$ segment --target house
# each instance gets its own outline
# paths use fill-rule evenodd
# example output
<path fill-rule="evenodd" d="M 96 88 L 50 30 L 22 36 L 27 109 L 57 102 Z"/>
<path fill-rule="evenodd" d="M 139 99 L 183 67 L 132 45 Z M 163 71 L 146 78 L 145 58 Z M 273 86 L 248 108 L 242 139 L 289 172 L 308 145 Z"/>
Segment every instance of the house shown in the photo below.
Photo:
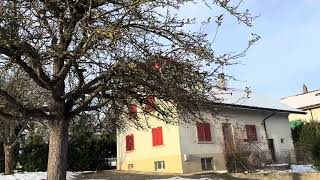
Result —
<path fill-rule="evenodd" d="M 312 120 L 319 121 L 320 121 L 320 90 L 308 91 L 307 87 L 304 84 L 304 89 L 303 93 L 287 97 L 281 99 L 281 102 L 287 105 L 298 109 L 305 112 L 307 114 L 290 114 L 289 116 L 289 120 L 292 121 L 299 121 L 297 120 L 305 121 L 307 122 Z"/>
<path fill-rule="evenodd" d="M 117 132 L 117 170 L 126 170 L 152 172 L 157 171 L 171 173 L 189 173 L 209 170 L 220 171 L 230 170 L 233 164 L 243 164 L 241 154 L 247 154 L 246 159 L 250 164 L 277 163 L 287 163 L 295 161 L 294 147 L 292 141 L 291 132 L 288 122 L 288 115 L 292 113 L 302 114 L 304 112 L 280 103 L 269 98 L 265 98 L 233 92 L 222 94 L 223 98 L 222 102 L 211 104 L 201 110 L 205 121 L 200 121 L 187 125 L 168 125 L 152 117 L 147 120 L 152 128 L 145 130 L 139 130 L 131 128 L 124 132 Z M 139 111 L 136 105 L 133 109 Z M 217 116 L 213 111 L 219 112 Z"/>

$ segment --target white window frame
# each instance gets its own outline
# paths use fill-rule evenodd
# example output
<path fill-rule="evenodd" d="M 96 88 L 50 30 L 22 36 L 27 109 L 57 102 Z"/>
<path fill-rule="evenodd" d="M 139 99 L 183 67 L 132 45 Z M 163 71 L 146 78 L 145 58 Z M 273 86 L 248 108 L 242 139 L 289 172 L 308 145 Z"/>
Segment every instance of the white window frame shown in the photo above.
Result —
<path fill-rule="evenodd" d="M 205 171 L 214 170 L 213 159 L 213 157 L 205 157 L 201 158 L 201 167 L 203 171 Z M 208 168 L 208 164 L 207 160 L 209 160 L 210 158 L 211 164 L 211 168 Z M 202 160 L 204 160 L 204 167 L 206 168 L 203 168 Z"/>
<path fill-rule="evenodd" d="M 154 165 L 156 171 L 160 171 L 165 169 L 165 161 L 156 161 L 155 160 Z"/>

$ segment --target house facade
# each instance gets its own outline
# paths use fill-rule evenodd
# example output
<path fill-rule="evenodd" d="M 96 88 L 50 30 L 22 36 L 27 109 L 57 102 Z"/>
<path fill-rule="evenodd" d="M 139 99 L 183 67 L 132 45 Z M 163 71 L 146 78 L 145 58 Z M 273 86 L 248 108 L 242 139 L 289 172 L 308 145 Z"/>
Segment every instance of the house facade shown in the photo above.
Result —
<path fill-rule="evenodd" d="M 151 172 L 158 171 L 172 173 L 187 173 L 211 170 L 216 171 L 225 171 L 229 169 L 230 163 L 238 160 L 237 164 L 242 164 L 241 159 L 243 154 L 247 154 L 247 160 L 251 163 L 287 163 L 295 160 L 294 150 L 288 120 L 288 113 L 301 113 L 301 111 L 288 107 L 277 102 L 267 103 L 258 101 L 253 98 L 249 98 L 250 100 L 245 102 L 229 103 L 230 100 L 204 108 L 202 112 L 205 121 L 195 121 L 194 123 L 186 125 L 168 125 L 152 117 L 148 120 L 151 128 L 143 131 L 132 128 L 117 134 L 117 170 L 123 170 L 142 171 Z M 213 113 L 213 109 L 218 110 L 219 114 Z"/>
<path fill-rule="evenodd" d="M 311 121 L 320 121 L 320 90 L 310 91 L 309 92 L 306 88 L 303 93 L 287 97 L 281 99 L 281 102 L 287 105 L 295 108 L 305 112 L 307 114 L 291 114 L 289 115 L 289 119 L 290 121 L 294 121 L 299 120 L 308 122 Z"/>

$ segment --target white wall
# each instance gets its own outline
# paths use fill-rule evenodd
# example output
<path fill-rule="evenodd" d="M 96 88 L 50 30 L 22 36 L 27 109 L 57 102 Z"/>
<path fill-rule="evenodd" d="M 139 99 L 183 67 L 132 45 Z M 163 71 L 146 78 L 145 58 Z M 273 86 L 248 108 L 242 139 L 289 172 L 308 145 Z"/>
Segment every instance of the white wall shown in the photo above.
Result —
<path fill-rule="evenodd" d="M 214 118 L 208 111 L 205 114 L 205 116 L 211 125 L 212 143 L 206 144 L 199 144 L 198 142 L 196 126 L 194 125 L 190 125 L 187 127 L 179 127 L 181 150 L 182 154 L 186 154 L 190 155 L 197 154 L 220 153 L 220 154 L 224 153 L 224 142 L 222 128 L 222 123 L 231 123 L 234 132 L 239 130 L 238 126 L 243 129 L 243 133 L 234 133 L 235 136 L 234 139 L 246 139 L 246 133 L 244 129 L 244 125 L 255 125 L 257 134 L 258 141 L 256 143 L 260 148 L 263 151 L 269 152 L 268 142 L 266 137 L 266 133 L 263 124 L 264 119 L 272 114 L 271 112 L 256 110 L 238 109 L 232 108 L 225 108 L 220 111 L 220 115 Z M 268 139 L 273 138 L 275 143 L 276 158 L 280 160 L 280 162 L 285 160 L 284 155 L 289 151 L 293 151 L 294 147 L 293 146 L 291 135 L 291 131 L 289 127 L 288 118 L 288 113 L 278 113 L 271 117 L 266 121 L 268 132 Z M 284 143 L 280 143 L 281 138 L 284 138 Z M 270 154 L 268 154 L 269 158 L 271 158 Z"/>
<path fill-rule="evenodd" d="M 279 113 L 274 116 L 273 116 L 266 120 L 266 125 L 269 139 L 274 139 L 274 144 L 276 152 L 276 157 L 279 162 L 286 162 L 287 158 L 290 156 L 292 162 L 296 161 L 295 160 L 295 158 L 294 147 L 291 132 L 291 130 L 289 126 L 288 115 L 287 113 Z M 280 143 L 282 138 L 284 139 L 284 143 Z"/>

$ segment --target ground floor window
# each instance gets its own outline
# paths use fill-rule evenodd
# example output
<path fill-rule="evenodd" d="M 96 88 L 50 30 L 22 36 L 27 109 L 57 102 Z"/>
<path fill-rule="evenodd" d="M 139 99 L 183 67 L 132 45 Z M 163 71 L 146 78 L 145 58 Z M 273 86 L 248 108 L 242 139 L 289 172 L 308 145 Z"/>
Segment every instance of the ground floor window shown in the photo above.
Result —
<path fill-rule="evenodd" d="M 213 170 L 213 158 L 201 158 L 201 162 L 202 170 Z"/>
<path fill-rule="evenodd" d="M 157 170 L 161 170 L 165 169 L 165 162 L 163 161 L 155 161 L 154 163 L 156 172 Z"/>

